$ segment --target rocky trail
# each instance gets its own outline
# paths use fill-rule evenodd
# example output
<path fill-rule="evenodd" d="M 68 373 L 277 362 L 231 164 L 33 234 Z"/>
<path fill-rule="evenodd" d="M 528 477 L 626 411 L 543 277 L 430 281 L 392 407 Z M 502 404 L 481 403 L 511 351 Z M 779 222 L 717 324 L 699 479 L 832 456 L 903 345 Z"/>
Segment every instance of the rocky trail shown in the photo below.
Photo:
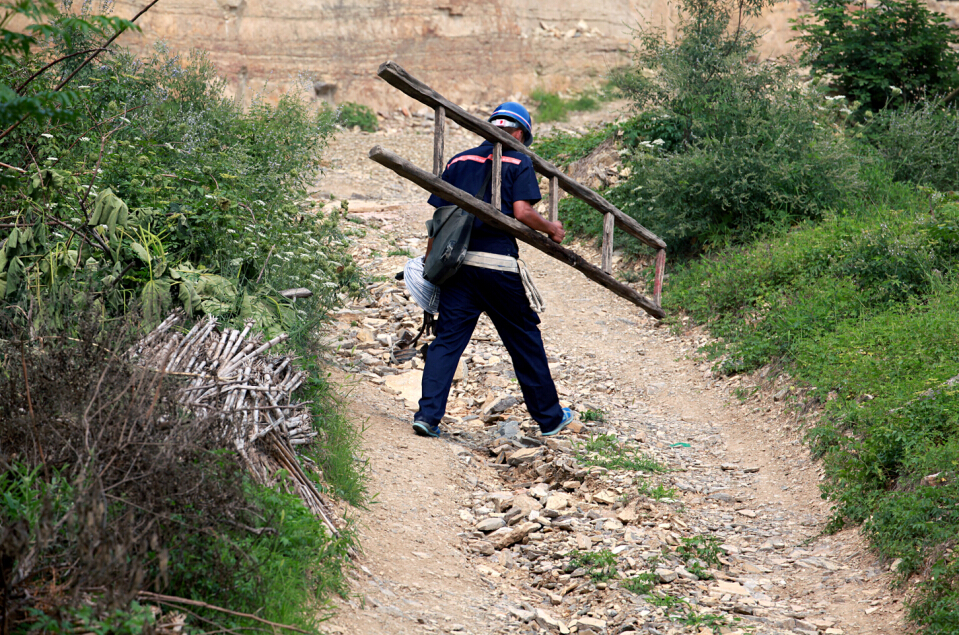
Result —
<path fill-rule="evenodd" d="M 374 279 L 367 298 L 339 310 L 329 340 L 353 417 L 363 425 L 374 503 L 354 516 L 363 551 L 354 575 L 353 594 L 323 628 L 331 633 L 650 633 L 740 633 L 854 635 L 903 633 L 901 599 L 891 588 L 888 566 L 874 560 L 855 530 L 824 536 L 829 507 L 819 496 L 820 469 L 801 443 L 795 414 L 786 407 L 787 384 L 758 377 L 715 378 L 697 351 L 707 337 L 693 328 L 678 334 L 561 264 L 526 246 L 520 249 L 547 304 L 541 326 L 561 400 L 579 413 L 579 421 L 560 436 L 543 441 L 525 410 L 507 353 L 484 315 L 454 381 L 443 440 L 415 437 L 410 426 L 419 390 L 421 360 L 391 366 L 390 346 L 403 330 L 417 330 L 422 314 L 393 276 L 408 258 L 424 250 L 424 222 L 432 214 L 421 191 L 366 159 L 368 149 L 378 143 L 428 168 L 431 164 L 431 123 L 425 113 L 410 117 L 397 113 L 378 134 L 343 132 L 326 152 L 331 162 L 321 183 L 322 196 L 348 200 L 354 256 Z M 476 139 L 454 128 L 447 139 L 447 154 L 473 146 Z M 596 250 L 580 244 L 574 248 L 598 261 Z"/>

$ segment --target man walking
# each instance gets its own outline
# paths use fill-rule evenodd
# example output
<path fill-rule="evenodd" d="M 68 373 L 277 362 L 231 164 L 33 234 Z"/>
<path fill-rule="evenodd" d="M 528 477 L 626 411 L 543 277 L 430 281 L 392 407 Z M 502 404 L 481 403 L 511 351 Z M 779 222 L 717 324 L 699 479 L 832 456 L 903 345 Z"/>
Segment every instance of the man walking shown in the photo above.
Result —
<path fill-rule="evenodd" d="M 444 415 L 456 367 L 469 341 L 481 313 L 488 314 L 509 353 L 530 415 L 539 424 L 542 436 L 556 435 L 574 419 L 569 408 L 561 408 L 538 326 L 540 320 L 529 304 L 517 265 L 518 247 L 514 237 L 477 219 L 472 230 L 467 257 L 459 271 L 441 286 L 436 338 L 429 348 L 422 383 L 422 396 L 413 424 L 414 431 L 421 435 L 435 437 L 441 434 L 439 424 Z M 566 235 L 562 223 L 545 220 L 532 206 L 541 199 L 537 178 L 530 158 L 521 153 L 504 149 L 502 160 L 501 211 L 560 244 Z M 456 155 L 449 161 L 442 179 L 467 192 L 477 192 L 486 180 L 492 165 L 493 144 L 487 141 L 478 147 Z M 507 101 L 495 110 L 489 121 L 528 146 L 533 138 L 530 115 L 523 105 Z M 433 194 L 428 201 L 434 208 L 450 204 Z M 481 196 L 486 203 L 492 201 L 489 188 Z"/>

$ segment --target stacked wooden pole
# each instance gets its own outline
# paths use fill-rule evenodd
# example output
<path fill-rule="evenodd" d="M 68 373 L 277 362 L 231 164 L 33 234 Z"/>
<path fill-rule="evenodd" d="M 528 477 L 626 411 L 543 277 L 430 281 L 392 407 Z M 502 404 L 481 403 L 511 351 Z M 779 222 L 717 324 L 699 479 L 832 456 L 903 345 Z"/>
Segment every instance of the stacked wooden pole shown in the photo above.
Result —
<path fill-rule="evenodd" d="M 183 376 L 188 379 L 176 394 L 180 403 L 200 418 L 213 417 L 223 422 L 220 432 L 224 443 L 232 443 L 256 479 L 263 484 L 274 484 L 279 469 L 288 472 L 293 482 L 293 489 L 335 536 L 339 534 L 328 505 L 300 465 L 294 446 L 310 443 L 317 435 L 307 403 L 291 403 L 291 394 L 305 381 L 306 373 L 296 370 L 292 356 L 269 356 L 267 351 L 289 338 L 285 333 L 264 342 L 261 334 L 250 335 L 253 323 L 249 321 L 242 331 L 228 328 L 218 332 L 216 317 L 198 321 L 185 336 L 172 327 L 182 320 L 182 314 L 174 312 L 130 351 L 136 362 L 168 374 Z"/>

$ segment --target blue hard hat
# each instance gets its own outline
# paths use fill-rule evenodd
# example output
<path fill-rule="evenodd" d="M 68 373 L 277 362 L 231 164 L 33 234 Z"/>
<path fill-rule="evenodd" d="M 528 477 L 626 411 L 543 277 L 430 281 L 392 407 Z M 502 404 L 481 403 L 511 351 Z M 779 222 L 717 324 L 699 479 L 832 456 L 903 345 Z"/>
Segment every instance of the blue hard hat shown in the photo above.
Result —
<path fill-rule="evenodd" d="M 526 108 L 517 102 L 505 102 L 496 108 L 488 120 L 491 122 L 495 119 L 500 118 L 505 118 L 517 123 L 524 132 L 524 137 L 523 141 L 526 146 L 530 145 L 533 139 L 532 126 L 532 120 L 530 114 Z"/>

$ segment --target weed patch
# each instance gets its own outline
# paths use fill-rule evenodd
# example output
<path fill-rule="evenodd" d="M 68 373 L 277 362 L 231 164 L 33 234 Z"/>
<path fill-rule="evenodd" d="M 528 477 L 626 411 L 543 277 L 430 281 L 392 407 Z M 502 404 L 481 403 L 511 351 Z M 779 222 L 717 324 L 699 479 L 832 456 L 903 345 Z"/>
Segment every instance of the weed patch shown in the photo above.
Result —
<path fill-rule="evenodd" d="M 587 466 L 596 466 L 608 469 L 620 469 L 632 471 L 640 471 L 652 473 L 665 472 L 666 468 L 650 457 L 621 443 L 615 435 L 601 435 L 590 438 L 578 452 L 578 459 L 581 464 Z"/>
<path fill-rule="evenodd" d="M 617 572 L 616 561 L 616 556 L 610 551 L 605 549 L 597 552 L 583 552 L 574 550 L 568 554 L 570 561 L 566 568 L 571 572 L 577 569 L 582 568 L 586 570 L 586 574 L 593 580 L 602 582 L 607 581 L 615 577 Z"/>
<path fill-rule="evenodd" d="M 555 93 L 537 89 L 532 91 L 530 97 L 536 105 L 536 120 L 542 122 L 567 120 L 570 112 L 592 111 L 599 109 L 601 97 L 584 94 L 571 98 L 564 98 Z"/>
<path fill-rule="evenodd" d="M 376 113 L 368 106 L 352 102 L 346 102 L 338 108 L 337 121 L 339 124 L 347 128 L 359 127 L 362 131 L 369 132 L 375 132 L 378 128 L 378 121 Z"/>

